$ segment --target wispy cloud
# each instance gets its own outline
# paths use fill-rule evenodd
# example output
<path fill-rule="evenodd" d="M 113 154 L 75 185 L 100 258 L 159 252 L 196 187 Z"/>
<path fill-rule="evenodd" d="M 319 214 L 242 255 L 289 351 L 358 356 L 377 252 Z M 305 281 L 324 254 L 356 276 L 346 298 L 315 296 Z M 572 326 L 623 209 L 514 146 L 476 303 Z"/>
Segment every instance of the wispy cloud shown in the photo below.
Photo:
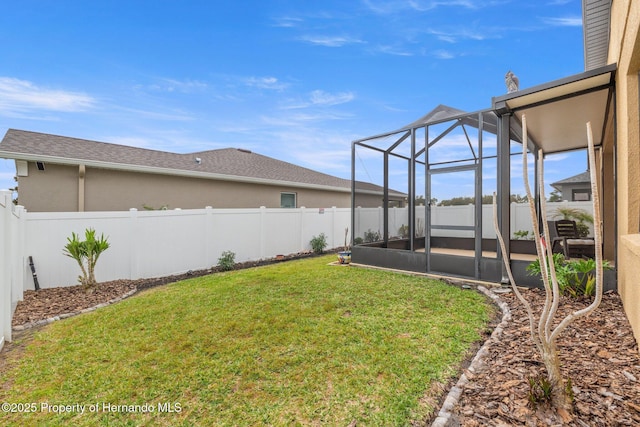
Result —
<path fill-rule="evenodd" d="M 583 22 L 581 17 L 545 17 L 541 20 L 546 24 L 554 26 L 562 26 L 577 27 L 582 26 Z"/>
<path fill-rule="evenodd" d="M 291 99 L 285 102 L 281 107 L 282 110 L 290 110 L 307 108 L 312 107 L 321 107 L 338 105 L 350 102 L 355 99 L 355 94 L 352 92 L 343 92 L 331 93 L 320 90 L 313 90 L 308 96 L 308 97 L 302 100 L 298 99 Z"/>
<path fill-rule="evenodd" d="M 208 84 L 206 83 L 195 80 L 180 80 L 168 78 L 162 78 L 159 83 L 151 86 L 152 88 L 169 92 L 176 92 L 189 93 L 196 92 L 204 90 L 208 88 Z"/>
<path fill-rule="evenodd" d="M 127 114 L 133 114 L 137 117 L 146 119 L 168 121 L 190 121 L 194 120 L 194 117 L 182 111 L 168 111 L 170 112 L 155 111 L 125 107 L 120 108 Z"/>
<path fill-rule="evenodd" d="M 291 28 L 296 27 L 303 23 L 305 21 L 301 18 L 288 16 L 282 16 L 284 17 L 279 17 L 274 19 L 274 23 L 273 26 L 276 27 L 287 28 Z"/>
<path fill-rule="evenodd" d="M 476 9 L 505 3 L 509 0 L 397 0 L 393 1 L 383 0 L 364 0 L 363 2 L 368 9 L 377 14 L 391 14 L 411 10 L 420 12 L 429 11 L 441 7 L 460 7 L 468 9 Z"/>
<path fill-rule="evenodd" d="M 97 102 L 94 98 L 84 93 L 53 89 L 38 86 L 29 81 L 8 77 L 0 77 L 0 111 L 12 112 L 41 111 L 72 112 L 79 112 L 89 110 L 95 106 Z"/>
<path fill-rule="evenodd" d="M 439 59 L 452 59 L 456 57 L 457 56 L 453 53 L 449 51 L 441 49 L 439 49 L 432 52 L 433 56 Z"/>
<path fill-rule="evenodd" d="M 501 37 L 499 31 L 490 28 L 483 31 L 475 30 L 467 28 L 444 30 L 431 29 L 426 30 L 427 34 L 435 35 L 438 40 L 450 43 L 455 43 L 461 40 L 470 40 L 481 41 L 489 39 L 496 39 Z"/>
<path fill-rule="evenodd" d="M 352 101 L 356 96 L 351 92 L 342 92 L 333 94 L 320 90 L 314 90 L 311 94 L 311 102 L 315 105 L 336 105 L 346 103 Z"/>
<path fill-rule="evenodd" d="M 472 9 L 476 9 L 483 6 L 484 2 L 468 0 L 442 0 L 438 1 L 430 0 L 409 0 L 408 3 L 409 7 L 417 11 L 426 11 L 434 9 L 442 6 L 447 7 L 462 7 Z"/>
<path fill-rule="evenodd" d="M 380 53 L 397 56 L 414 56 L 414 53 L 402 48 L 394 46 L 386 45 L 381 45 L 376 48 L 376 52 Z"/>
<path fill-rule="evenodd" d="M 305 35 L 300 37 L 300 40 L 311 44 L 328 47 L 340 47 L 351 44 L 360 44 L 365 42 L 357 38 L 352 37 L 348 36 L 337 36 L 315 35 Z"/>
<path fill-rule="evenodd" d="M 289 85 L 288 83 L 282 82 L 277 78 L 270 76 L 262 77 L 257 77 L 253 76 L 241 79 L 246 86 L 262 89 L 275 90 L 280 91 L 286 89 Z"/>

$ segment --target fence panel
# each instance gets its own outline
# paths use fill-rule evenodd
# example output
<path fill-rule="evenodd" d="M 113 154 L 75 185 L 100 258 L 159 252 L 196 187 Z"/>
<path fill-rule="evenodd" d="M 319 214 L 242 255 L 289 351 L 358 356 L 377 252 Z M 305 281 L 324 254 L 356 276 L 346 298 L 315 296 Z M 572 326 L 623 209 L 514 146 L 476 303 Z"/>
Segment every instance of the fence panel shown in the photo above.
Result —
<path fill-rule="evenodd" d="M 25 211 L 20 207 L 13 206 L 12 191 L 0 190 L 0 350 L 6 342 L 11 341 L 11 320 L 17 302 L 23 299 L 23 287 L 26 265 L 23 253 L 23 235 Z"/>
<path fill-rule="evenodd" d="M 65 213 L 27 213 L 24 254 L 33 256 L 42 288 L 75 285 L 80 271 L 74 260 L 63 255 L 63 248 L 72 231 L 83 236 L 86 228 L 92 228 L 108 237 L 111 248 L 102 254 L 96 270 L 96 279 L 102 281 L 129 278 L 155 277 L 214 267 L 223 251 L 234 251 L 237 262 L 269 258 L 309 250 L 311 237 L 325 232 L 330 249 L 344 244 L 344 230 L 350 223 L 350 209 L 328 209 L 321 211 L 314 209 L 208 209 L 161 211 L 99 212 Z M 34 289 L 32 280 L 24 280 L 23 289 Z"/>
<path fill-rule="evenodd" d="M 459 206 L 431 206 L 431 225 L 448 225 L 473 226 L 475 219 L 475 205 L 463 205 Z M 383 208 L 356 208 L 355 218 L 356 222 L 356 237 L 364 238 L 364 232 L 368 230 L 381 232 L 383 228 Z M 511 203 L 511 233 L 518 231 L 533 231 L 528 203 Z M 593 210 L 591 202 L 571 202 L 564 201 L 547 203 L 547 220 L 552 220 L 560 218 L 559 209 L 577 209 L 592 214 Z M 389 229 L 390 237 L 398 236 L 399 227 L 406 224 L 407 208 L 390 208 L 389 213 Z M 483 238 L 496 238 L 493 223 L 493 205 L 487 204 L 482 207 L 482 230 Z M 432 234 L 436 236 L 461 237 L 473 237 L 473 231 L 457 230 L 435 229 Z M 416 207 L 416 219 L 424 219 L 424 207 Z M 591 234 L 593 231 L 592 226 L 590 226 Z"/>

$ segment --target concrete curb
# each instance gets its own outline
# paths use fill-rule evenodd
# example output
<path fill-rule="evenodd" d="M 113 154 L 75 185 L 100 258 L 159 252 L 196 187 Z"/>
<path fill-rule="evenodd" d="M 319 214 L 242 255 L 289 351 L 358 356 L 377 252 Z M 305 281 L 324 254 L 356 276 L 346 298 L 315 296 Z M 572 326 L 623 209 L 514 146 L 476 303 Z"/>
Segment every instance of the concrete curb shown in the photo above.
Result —
<path fill-rule="evenodd" d="M 37 321 L 16 326 L 11 329 L 15 332 L 27 330 L 32 328 L 44 325 L 63 319 L 75 316 L 80 314 L 89 312 L 94 311 L 98 309 L 121 301 L 129 297 L 137 292 L 137 288 L 135 288 L 121 296 L 95 306 L 84 309 L 79 311 L 68 313 L 61 314 L 53 317 Z"/>
<path fill-rule="evenodd" d="M 511 318 L 511 313 L 507 304 L 503 301 L 493 292 L 483 286 L 478 286 L 477 289 L 493 300 L 503 313 L 501 321 L 491 334 L 490 338 L 486 340 L 473 359 L 466 371 L 474 373 L 482 369 L 485 363 L 489 348 L 493 343 L 499 341 L 504 329 Z M 436 418 L 431 425 L 431 427 L 448 427 L 454 425 L 452 417 L 453 415 L 452 411 L 459 401 L 464 388 L 468 381 L 467 375 L 463 372 L 456 384 L 450 390 Z"/>

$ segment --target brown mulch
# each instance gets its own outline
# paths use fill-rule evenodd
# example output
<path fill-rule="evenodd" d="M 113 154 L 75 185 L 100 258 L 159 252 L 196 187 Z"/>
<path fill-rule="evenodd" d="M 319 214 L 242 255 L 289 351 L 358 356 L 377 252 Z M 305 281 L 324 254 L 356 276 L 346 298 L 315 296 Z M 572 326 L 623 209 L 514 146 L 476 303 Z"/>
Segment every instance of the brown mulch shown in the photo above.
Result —
<path fill-rule="evenodd" d="M 191 278 L 214 273 L 220 271 L 219 267 L 214 267 L 210 269 L 197 270 L 175 275 L 152 278 L 132 280 L 118 280 L 102 283 L 85 290 L 81 285 L 50 288 L 44 288 L 37 291 L 33 290 L 24 291 L 23 301 L 18 302 L 12 321 L 13 327 L 30 324 L 57 316 L 73 313 L 77 313 L 85 309 L 114 300 L 127 294 L 134 289 L 139 291 L 150 288 Z M 294 254 L 282 255 L 275 258 L 234 264 L 234 270 L 242 269 L 313 256 L 312 252 L 302 252 Z"/>
<path fill-rule="evenodd" d="M 563 376 L 571 379 L 574 396 L 574 412 L 572 421 L 562 424 L 561 418 L 544 404 L 539 404 L 536 410 L 528 404 L 529 383 L 527 379 L 546 375 L 531 339 L 528 318 L 522 305 L 512 293 L 500 296 L 510 307 L 512 319 L 505 328 L 499 341 L 489 346 L 489 353 L 482 368 L 474 374 L 466 373 L 470 381 L 465 387 L 459 402 L 455 408 L 452 425 L 469 426 L 548 426 L 553 425 L 584 426 L 640 426 L 640 353 L 629 323 L 624 313 L 619 295 L 615 293 L 606 293 L 599 308 L 590 316 L 579 319 L 565 330 L 559 339 L 560 356 Z M 569 312 L 587 306 L 591 301 L 563 298 L 557 319 Z M 544 300 L 544 290 L 537 289 L 524 291 L 524 296 L 534 307 L 542 308 Z"/>
<path fill-rule="evenodd" d="M 12 321 L 13 327 L 31 323 L 61 315 L 74 313 L 120 297 L 135 289 L 135 284 L 130 280 L 115 280 L 117 281 L 106 282 L 87 289 L 80 285 L 66 287 L 48 288 L 37 290 L 28 290 L 24 292 L 24 299 L 18 303 Z"/>

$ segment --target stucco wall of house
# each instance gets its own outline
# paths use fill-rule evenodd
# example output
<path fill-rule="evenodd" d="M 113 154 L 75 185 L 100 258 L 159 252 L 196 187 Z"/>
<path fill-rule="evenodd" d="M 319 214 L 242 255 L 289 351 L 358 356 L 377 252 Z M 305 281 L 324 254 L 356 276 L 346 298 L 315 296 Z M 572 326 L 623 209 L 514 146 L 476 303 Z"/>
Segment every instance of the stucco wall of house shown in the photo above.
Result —
<path fill-rule="evenodd" d="M 617 142 L 616 148 L 618 213 L 618 289 L 636 337 L 640 342 L 640 283 L 638 279 L 640 271 L 640 116 L 639 94 L 640 50 L 640 2 L 633 0 L 617 0 L 612 2 L 609 52 L 608 63 L 617 63 L 616 86 Z"/>
<path fill-rule="evenodd" d="M 335 192 L 298 188 L 291 186 L 279 186 L 195 178 L 98 169 L 88 169 L 86 175 L 86 210 L 92 211 L 103 210 L 124 210 L 133 207 L 141 209 L 145 206 L 157 208 L 167 205 L 169 209 L 177 208 L 188 209 L 209 206 L 216 208 L 256 208 L 262 206 L 269 208 L 280 208 L 281 192 L 296 193 L 297 207 L 349 207 L 350 196 L 348 192 Z"/>
<path fill-rule="evenodd" d="M 586 190 L 590 192 L 590 184 L 566 184 L 562 186 L 562 190 L 561 194 L 562 200 L 570 201 L 574 201 L 574 197 L 573 192 L 575 190 Z M 588 200 L 592 200 L 590 195 Z M 586 201 L 584 200 L 577 200 L 580 201 Z"/>
<path fill-rule="evenodd" d="M 28 176 L 18 176 L 18 180 L 19 194 L 18 192 L 19 203 L 27 208 L 27 210 L 36 212 L 43 211 L 42 207 L 46 207 L 47 211 L 77 211 L 78 203 L 78 168 L 65 166 L 49 163 L 45 163 L 43 171 L 37 169 L 36 163 L 32 162 L 27 163 Z"/>
<path fill-rule="evenodd" d="M 281 192 L 296 193 L 296 207 L 321 208 L 329 208 L 333 206 L 348 209 L 351 205 L 351 191 L 334 191 L 274 185 L 247 183 L 114 170 L 86 167 L 84 181 L 84 211 L 120 211 L 135 208 L 141 210 L 147 207 L 158 209 L 163 207 L 189 209 L 203 208 L 209 206 L 216 208 L 256 208 L 262 206 L 269 208 L 280 208 Z M 19 177 L 19 201 L 29 212 L 40 212 L 44 211 L 61 212 L 75 211 L 79 210 L 79 166 L 59 165 L 46 162 L 44 171 L 38 171 L 35 163 L 28 162 L 29 176 Z M 356 198 L 358 205 L 365 207 L 376 207 L 381 205 L 381 195 L 360 194 Z"/>

